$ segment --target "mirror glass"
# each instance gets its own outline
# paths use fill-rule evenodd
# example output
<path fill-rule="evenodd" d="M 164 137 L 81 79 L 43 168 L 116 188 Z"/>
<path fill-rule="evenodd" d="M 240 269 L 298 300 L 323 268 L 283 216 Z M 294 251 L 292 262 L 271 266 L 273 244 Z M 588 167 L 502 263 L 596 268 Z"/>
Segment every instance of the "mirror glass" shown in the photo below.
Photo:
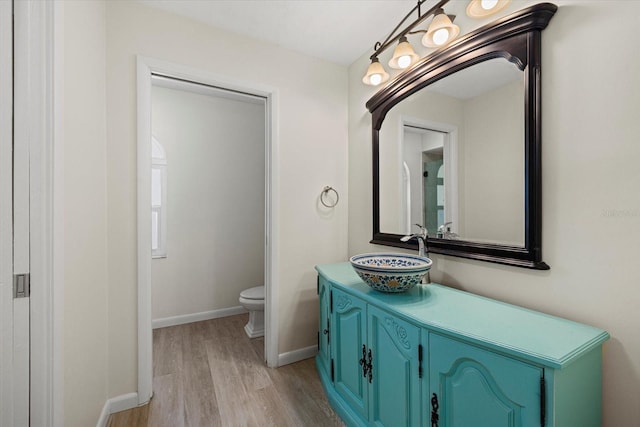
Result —
<path fill-rule="evenodd" d="M 525 74 L 514 64 L 502 58 L 495 58 L 468 67 L 437 81 L 399 102 L 387 113 L 379 133 L 380 233 L 408 234 L 417 231 L 413 224 L 419 223 L 427 227 L 430 238 L 450 239 L 524 247 L 525 237 Z"/>

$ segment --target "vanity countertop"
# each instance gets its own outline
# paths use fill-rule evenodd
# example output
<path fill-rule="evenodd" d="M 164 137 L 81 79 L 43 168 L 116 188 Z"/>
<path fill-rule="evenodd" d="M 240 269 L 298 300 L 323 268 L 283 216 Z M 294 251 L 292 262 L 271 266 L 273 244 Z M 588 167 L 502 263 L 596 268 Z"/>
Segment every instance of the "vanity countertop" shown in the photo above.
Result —
<path fill-rule="evenodd" d="M 432 330 L 449 335 L 458 335 L 517 357 L 557 369 L 562 369 L 584 354 L 599 346 L 610 337 L 606 331 L 594 327 L 480 296 L 434 283 L 419 285 L 406 292 L 397 294 L 383 293 L 373 290 L 359 278 L 349 263 L 340 263 L 315 266 L 317 271 L 334 285 L 354 294 L 370 303 L 383 307 L 388 306 L 395 312 L 414 322 L 427 326 Z"/>

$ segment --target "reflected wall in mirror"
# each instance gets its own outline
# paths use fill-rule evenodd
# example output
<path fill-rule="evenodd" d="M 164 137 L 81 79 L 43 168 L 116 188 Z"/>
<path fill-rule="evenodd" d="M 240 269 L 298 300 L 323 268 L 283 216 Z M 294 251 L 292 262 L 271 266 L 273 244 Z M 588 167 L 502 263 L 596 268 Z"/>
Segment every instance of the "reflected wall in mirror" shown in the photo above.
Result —
<path fill-rule="evenodd" d="M 557 10 L 557 5 L 542 3 L 501 18 L 462 37 L 446 47 L 435 51 L 398 76 L 369 100 L 366 105 L 372 115 L 373 197 L 373 243 L 404 248 L 417 248 L 417 242 L 401 242 L 400 238 L 411 232 L 413 223 L 425 224 L 429 230 L 428 243 L 429 252 L 475 259 L 534 269 L 549 269 L 541 254 L 541 72 L 541 33 Z"/>
<path fill-rule="evenodd" d="M 452 74 L 402 100 L 389 111 L 381 127 L 379 135 L 380 165 L 380 228 L 382 232 L 396 234 L 411 234 L 413 224 L 424 224 L 432 238 L 451 238 L 477 242 L 524 246 L 525 201 L 524 196 L 525 131 L 524 126 L 525 97 L 523 72 L 514 64 L 503 58 L 496 58 L 475 65 Z"/>

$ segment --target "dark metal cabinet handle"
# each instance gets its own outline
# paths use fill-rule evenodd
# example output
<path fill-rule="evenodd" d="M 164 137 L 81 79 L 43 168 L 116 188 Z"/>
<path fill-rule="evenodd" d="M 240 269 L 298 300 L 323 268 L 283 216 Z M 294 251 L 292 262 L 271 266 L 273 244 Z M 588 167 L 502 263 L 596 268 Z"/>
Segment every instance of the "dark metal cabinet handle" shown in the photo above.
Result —
<path fill-rule="evenodd" d="M 363 377 L 367 377 L 368 366 L 366 362 L 366 347 L 364 344 L 362 347 L 362 357 L 359 361 L 359 363 L 362 367 L 363 371 Z"/>
<path fill-rule="evenodd" d="M 438 423 L 439 419 L 438 411 L 439 407 L 437 394 L 433 393 L 432 395 L 431 402 L 432 409 L 431 416 L 431 427 L 438 427 Z"/>
<path fill-rule="evenodd" d="M 372 381 L 372 353 L 371 349 L 369 349 L 368 354 L 368 367 L 367 365 L 368 373 L 368 382 L 371 383 Z"/>

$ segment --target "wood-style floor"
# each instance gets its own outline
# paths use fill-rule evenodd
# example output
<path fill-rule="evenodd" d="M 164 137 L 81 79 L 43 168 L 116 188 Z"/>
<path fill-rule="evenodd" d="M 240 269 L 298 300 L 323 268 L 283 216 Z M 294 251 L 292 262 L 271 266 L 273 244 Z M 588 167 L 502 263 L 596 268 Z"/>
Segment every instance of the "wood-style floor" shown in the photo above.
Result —
<path fill-rule="evenodd" d="M 243 328 L 248 319 L 248 314 L 153 330 L 153 385 L 154 397 L 148 405 L 113 414 L 109 420 L 108 427 L 129 427 L 264 426 L 345 426 L 329 406 L 316 371 L 314 359 L 309 359 L 276 369 L 267 368 L 264 362 L 264 338 L 250 340 L 246 335 Z"/>

